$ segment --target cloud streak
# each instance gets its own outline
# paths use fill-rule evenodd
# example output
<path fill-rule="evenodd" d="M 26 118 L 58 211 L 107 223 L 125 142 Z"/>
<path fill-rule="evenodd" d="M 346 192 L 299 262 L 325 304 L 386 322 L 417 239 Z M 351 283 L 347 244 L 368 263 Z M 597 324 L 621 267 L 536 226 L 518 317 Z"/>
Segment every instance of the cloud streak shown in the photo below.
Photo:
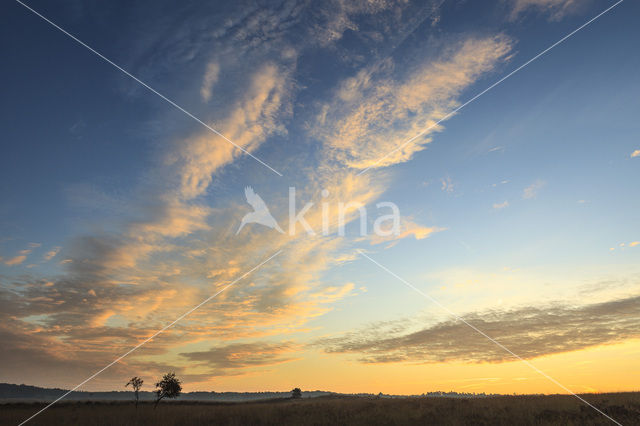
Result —
<path fill-rule="evenodd" d="M 525 199 L 532 199 L 536 198 L 539 192 L 546 184 L 546 182 L 542 180 L 538 179 L 530 185 L 523 190 L 522 198 Z"/>
<path fill-rule="evenodd" d="M 391 72 L 395 70 L 394 62 L 387 60 L 359 72 L 355 77 L 348 79 L 342 83 L 333 102 L 324 106 L 318 118 L 319 129 L 327 129 L 327 123 L 331 123 L 330 130 L 318 130 L 318 136 L 324 140 L 337 162 L 355 169 L 378 168 L 409 161 L 415 153 L 420 151 L 430 142 L 432 133 L 442 131 L 443 127 L 434 123 L 443 118 L 458 105 L 456 98 L 468 87 L 507 58 L 514 43 L 504 34 L 485 38 L 469 38 L 447 48 L 437 60 L 429 61 L 415 68 L 413 72 L 400 72 L 406 76 L 399 80 L 390 78 Z M 392 150 L 430 126 L 434 127 L 415 141 L 388 155 Z"/>
<path fill-rule="evenodd" d="M 199 366 L 203 366 L 209 369 L 213 375 L 221 374 L 230 375 L 242 374 L 241 370 L 284 363 L 296 359 L 291 354 L 300 348 L 292 342 L 273 343 L 261 342 L 258 341 L 249 343 L 236 343 L 213 347 L 205 351 L 180 353 L 180 356 Z"/>
<path fill-rule="evenodd" d="M 216 62 L 210 62 L 207 66 L 202 85 L 200 92 L 202 98 L 204 102 L 208 102 L 212 95 L 212 90 L 213 86 L 217 83 L 219 77 L 220 69 L 220 65 Z"/>
<path fill-rule="evenodd" d="M 504 201 L 500 203 L 494 203 L 493 205 L 493 209 L 498 210 L 504 209 L 505 208 L 509 206 L 509 202 L 505 200 L 506 201 Z"/>
<path fill-rule="evenodd" d="M 551 20 L 559 20 L 568 15 L 573 14 L 579 11 L 581 6 L 582 6 L 590 0 L 585 1 L 567 0 L 504 0 L 511 5 L 511 13 L 510 18 L 513 20 L 517 18 L 521 15 L 527 12 L 532 11 L 539 13 L 548 15 Z"/>
<path fill-rule="evenodd" d="M 463 316 L 465 320 L 496 340 L 525 360 L 547 355 L 578 350 L 600 345 L 617 343 L 628 339 L 640 337 L 637 325 L 640 320 L 640 296 L 581 306 L 553 305 L 538 307 L 525 307 L 509 310 L 496 310 L 467 314 Z M 409 321 L 397 321 L 392 324 L 378 324 L 367 329 L 317 343 L 328 353 L 348 353 L 357 356 L 359 361 L 365 363 L 409 362 L 414 363 L 434 363 L 456 361 L 475 363 L 489 362 L 493 363 L 514 360 L 512 356 L 465 324 L 456 320 L 448 320 L 425 326 L 413 331 L 414 323 Z"/>
<path fill-rule="evenodd" d="M 54 247 L 43 256 L 44 261 L 48 261 L 54 258 L 60 252 L 61 248 L 62 247 Z"/>

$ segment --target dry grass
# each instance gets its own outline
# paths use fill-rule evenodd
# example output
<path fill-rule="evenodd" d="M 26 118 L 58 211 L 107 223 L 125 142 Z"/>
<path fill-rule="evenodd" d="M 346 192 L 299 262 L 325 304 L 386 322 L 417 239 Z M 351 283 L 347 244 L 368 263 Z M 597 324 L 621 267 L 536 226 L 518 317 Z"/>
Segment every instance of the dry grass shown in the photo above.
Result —
<path fill-rule="evenodd" d="M 603 416 L 570 396 L 557 395 L 553 396 L 508 396 L 468 399 L 436 398 L 413 398 L 389 399 L 342 397 L 328 397 L 299 400 L 279 400 L 245 403 L 213 403 L 163 402 L 156 410 L 151 403 L 141 403 L 137 411 L 132 403 L 104 403 L 82 402 L 60 403 L 52 407 L 33 420 L 30 425 L 206 425 L 210 424 L 229 425 L 323 425 L 327 424 L 378 425 L 425 424 L 452 425 L 603 425 L 613 424 Z M 584 398 L 624 425 L 640 425 L 640 393 L 619 393 L 615 394 L 587 394 Z M 44 404 L 22 404 L 3 404 L 0 409 L 0 425 L 18 424 L 41 408 Z"/>

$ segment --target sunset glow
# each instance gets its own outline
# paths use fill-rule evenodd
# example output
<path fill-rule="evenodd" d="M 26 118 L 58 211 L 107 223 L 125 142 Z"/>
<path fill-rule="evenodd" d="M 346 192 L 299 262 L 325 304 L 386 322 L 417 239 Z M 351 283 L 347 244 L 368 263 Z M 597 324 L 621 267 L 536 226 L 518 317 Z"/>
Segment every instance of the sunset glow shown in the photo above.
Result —
<path fill-rule="evenodd" d="M 118 362 L 82 385 L 81 390 L 120 390 L 133 375 L 145 378 L 144 390 L 152 390 L 154 378 L 172 370 L 183 380 L 184 391 L 326 390 L 334 392 L 411 395 L 437 391 L 510 394 L 638 391 L 640 371 L 640 107 L 639 2 L 627 1 L 604 13 L 614 2 L 603 0 L 390 1 L 156 2 L 32 2 L 3 4 L 3 131 L 0 161 L 0 339 L 0 382 L 71 389 L 118 358 Z"/>

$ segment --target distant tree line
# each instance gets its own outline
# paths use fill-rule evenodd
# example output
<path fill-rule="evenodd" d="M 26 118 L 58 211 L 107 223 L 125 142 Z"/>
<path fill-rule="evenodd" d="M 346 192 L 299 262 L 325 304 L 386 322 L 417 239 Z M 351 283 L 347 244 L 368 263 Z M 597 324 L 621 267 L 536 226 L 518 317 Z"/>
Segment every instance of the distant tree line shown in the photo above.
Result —
<path fill-rule="evenodd" d="M 182 393 L 182 385 L 180 380 L 176 377 L 175 373 L 171 372 L 164 375 L 160 381 L 156 383 L 156 389 L 155 391 L 156 397 L 154 409 L 163 398 L 176 398 Z M 134 397 L 136 408 L 137 408 L 139 400 L 139 392 L 144 382 L 144 380 L 137 376 L 133 376 L 126 384 L 125 387 L 131 386 L 134 392 Z M 301 389 L 296 387 L 291 392 L 291 399 L 298 399 L 302 398 L 302 393 Z"/>

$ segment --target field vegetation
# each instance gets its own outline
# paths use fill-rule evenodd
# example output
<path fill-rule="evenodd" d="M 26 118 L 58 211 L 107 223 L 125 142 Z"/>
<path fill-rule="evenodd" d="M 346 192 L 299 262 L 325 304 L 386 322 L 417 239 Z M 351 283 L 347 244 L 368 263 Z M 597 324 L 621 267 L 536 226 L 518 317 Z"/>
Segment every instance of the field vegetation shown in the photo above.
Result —
<path fill-rule="evenodd" d="M 188 425 L 368 425 L 402 425 L 406 424 L 435 425 L 609 425 L 613 423 L 604 416 L 571 396 L 561 395 L 546 396 L 496 396 L 481 398 L 414 397 L 408 398 L 386 398 L 337 396 L 313 398 L 284 398 L 259 402 L 229 403 L 204 403 L 180 401 L 166 401 L 154 408 L 154 402 L 140 402 L 136 409 L 135 402 L 60 402 L 33 419 L 29 424 L 38 425 Z M 640 425 L 640 392 L 607 394 L 585 394 L 584 398 L 623 425 Z M 8 403 L 0 406 L 0 425 L 17 425 L 45 405 L 41 403 Z"/>

